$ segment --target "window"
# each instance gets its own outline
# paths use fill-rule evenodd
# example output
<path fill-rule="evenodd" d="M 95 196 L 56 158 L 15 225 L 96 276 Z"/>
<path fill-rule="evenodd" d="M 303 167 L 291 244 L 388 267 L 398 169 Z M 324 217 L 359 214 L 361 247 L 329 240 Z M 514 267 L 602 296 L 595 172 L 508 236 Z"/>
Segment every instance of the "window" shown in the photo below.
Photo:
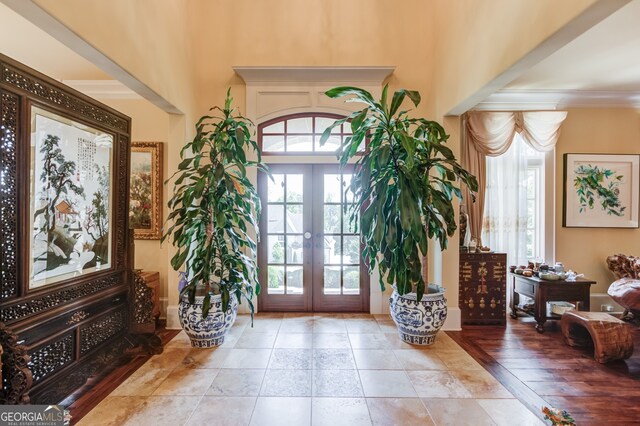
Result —
<path fill-rule="evenodd" d="M 527 144 L 523 144 L 527 162 L 526 175 L 526 195 L 527 211 L 526 234 L 526 255 L 528 259 L 544 258 L 544 205 L 545 201 L 544 192 L 544 153 L 534 150 Z"/>
<path fill-rule="evenodd" d="M 320 139 L 325 129 L 337 120 L 345 117 L 334 114 L 313 113 L 315 114 L 295 114 L 277 118 L 260 124 L 258 128 L 258 136 L 261 152 L 267 155 L 275 155 L 283 153 L 308 155 L 315 154 L 325 155 L 335 153 L 342 145 L 347 137 L 351 137 L 351 128 L 349 124 L 341 125 L 333 129 L 331 136 L 327 141 L 324 146 L 320 146 Z"/>

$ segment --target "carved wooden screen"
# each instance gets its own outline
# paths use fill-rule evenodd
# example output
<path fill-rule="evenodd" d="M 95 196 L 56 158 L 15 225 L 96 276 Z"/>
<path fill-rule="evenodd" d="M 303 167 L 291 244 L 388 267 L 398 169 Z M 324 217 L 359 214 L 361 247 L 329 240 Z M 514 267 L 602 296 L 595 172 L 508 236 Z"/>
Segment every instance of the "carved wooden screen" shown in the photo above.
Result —
<path fill-rule="evenodd" d="M 37 72 L 0 54 L 0 321 L 9 332 L 1 335 L 18 336 L 11 341 L 0 341 L 5 350 L 2 361 L 7 360 L 7 346 L 21 345 L 30 358 L 28 366 L 32 374 L 31 402 L 55 403 L 65 396 L 71 382 L 81 380 L 78 374 L 92 374 L 99 368 L 95 361 L 99 354 L 104 359 L 104 348 L 117 346 L 116 341 L 128 330 L 129 256 L 128 208 L 130 133 L 131 122 L 128 117 Z M 38 154 L 32 146 L 32 113 L 43 110 L 52 117 L 59 117 L 103 133 L 111 138 L 109 177 L 105 180 L 111 198 L 102 207 L 110 221 L 108 243 L 104 245 L 103 256 L 109 260 L 108 267 L 101 268 L 101 262 L 94 259 L 90 273 L 67 271 L 49 285 L 29 286 L 34 277 L 29 265 L 33 257 L 30 248 L 35 237 L 31 180 L 39 178 L 31 171 Z M 80 216 L 72 204 L 57 203 L 55 214 L 80 223 Z M 7 395 L 7 379 L 5 375 L 1 397 Z M 83 255 L 82 248 L 74 248 L 73 256 Z M 93 213 L 87 212 L 83 217 L 88 221 Z M 5 398 L 4 402 L 15 403 L 20 401 Z M 95 240 L 92 256 L 96 257 Z M 49 257 L 49 246 L 43 256 Z"/>

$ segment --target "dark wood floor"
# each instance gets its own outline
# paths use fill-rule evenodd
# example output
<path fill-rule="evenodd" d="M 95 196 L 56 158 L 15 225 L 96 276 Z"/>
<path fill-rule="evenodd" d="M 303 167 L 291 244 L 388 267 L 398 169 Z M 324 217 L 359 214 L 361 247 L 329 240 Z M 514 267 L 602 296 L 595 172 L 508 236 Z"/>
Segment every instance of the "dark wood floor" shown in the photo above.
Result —
<path fill-rule="evenodd" d="M 593 425 L 614 424 L 625 425 L 640 424 L 640 328 L 634 327 L 635 352 L 630 359 L 601 365 L 592 359 L 593 349 L 571 348 L 564 343 L 558 321 L 547 321 L 545 334 L 535 332 L 533 318 L 519 317 L 516 321 L 509 318 L 507 327 L 469 327 L 460 332 L 447 332 L 450 336 L 477 360 L 522 402 L 535 412 L 540 412 L 542 406 L 551 406 L 567 410 L 576 420 L 577 425 Z"/>

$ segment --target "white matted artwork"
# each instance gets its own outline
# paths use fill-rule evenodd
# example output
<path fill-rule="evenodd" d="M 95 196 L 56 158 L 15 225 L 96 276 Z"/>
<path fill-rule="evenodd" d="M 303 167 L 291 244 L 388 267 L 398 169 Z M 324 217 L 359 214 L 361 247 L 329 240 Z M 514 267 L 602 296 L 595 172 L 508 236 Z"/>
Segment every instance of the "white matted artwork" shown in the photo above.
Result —
<path fill-rule="evenodd" d="M 608 154 L 564 154 L 564 184 L 563 227 L 593 227 L 638 228 L 638 211 L 640 203 L 640 155 Z"/>
<path fill-rule="evenodd" d="M 34 289 L 71 278 L 111 268 L 112 236 L 111 189 L 113 164 L 113 136 L 41 108 L 31 106 L 31 148 L 30 227 L 31 231 L 29 288 Z"/>

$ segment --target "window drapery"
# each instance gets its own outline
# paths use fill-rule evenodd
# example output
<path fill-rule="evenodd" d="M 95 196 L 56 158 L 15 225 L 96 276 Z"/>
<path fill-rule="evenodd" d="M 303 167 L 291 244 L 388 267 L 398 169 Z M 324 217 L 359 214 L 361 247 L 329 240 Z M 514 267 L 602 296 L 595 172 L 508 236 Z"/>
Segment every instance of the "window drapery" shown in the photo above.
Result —
<path fill-rule="evenodd" d="M 478 191 L 475 204 L 467 193 L 464 201 L 469 217 L 468 225 L 471 230 L 471 236 L 481 244 L 483 215 L 485 203 L 486 180 L 486 156 L 498 156 L 507 152 L 513 142 L 515 134 L 519 133 L 523 141 L 537 151 L 549 151 L 554 149 L 560 134 L 560 127 L 567 115 L 567 111 L 527 111 L 505 112 L 472 111 L 463 115 L 463 133 L 461 163 L 464 168 L 476 176 L 478 183 Z"/>

